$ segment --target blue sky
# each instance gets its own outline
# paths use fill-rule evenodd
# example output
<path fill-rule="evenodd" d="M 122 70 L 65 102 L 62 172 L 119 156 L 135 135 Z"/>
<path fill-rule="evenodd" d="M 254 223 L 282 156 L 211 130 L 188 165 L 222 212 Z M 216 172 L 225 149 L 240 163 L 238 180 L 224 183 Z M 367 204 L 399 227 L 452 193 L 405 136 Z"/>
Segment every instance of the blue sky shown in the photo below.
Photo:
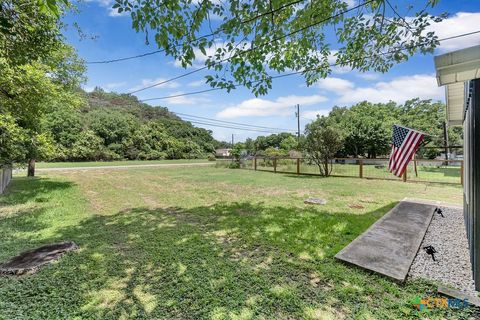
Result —
<path fill-rule="evenodd" d="M 154 106 L 160 105 L 168 108 L 172 111 L 204 117 L 255 125 L 296 130 L 295 104 L 300 103 L 302 127 L 318 114 L 326 114 L 334 105 L 349 106 L 359 101 L 386 102 L 391 100 L 401 103 L 408 99 L 417 97 L 444 101 L 444 89 L 437 87 L 434 74 L 433 56 L 416 55 L 407 62 L 397 65 L 386 74 L 370 73 L 362 73 L 337 68 L 329 77 L 310 87 L 306 87 L 304 80 L 300 75 L 275 80 L 271 91 L 266 96 L 256 97 L 246 89 L 239 88 L 230 93 L 219 91 L 202 94 L 148 102 Z M 145 35 L 134 31 L 131 27 L 131 18 L 127 15 L 118 15 L 111 8 L 113 0 L 84 0 L 79 6 L 80 12 L 68 15 L 64 20 L 67 24 L 78 23 L 83 33 L 95 37 L 81 40 L 74 28 L 68 27 L 65 31 L 67 41 L 77 49 L 80 56 L 87 61 L 94 61 L 118 58 L 140 54 L 157 49 L 156 45 L 152 40 L 149 46 L 145 44 Z M 88 80 L 84 87 L 87 91 L 98 85 L 106 90 L 123 93 L 176 76 L 185 72 L 173 59 L 160 54 L 117 63 L 88 65 Z M 432 27 L 440 38 L 480 30 L 480 1 L 465 0 L 453 1 L 441 0 L 434 13 L 446 12 L 450 15 L 448 19 Z M 202 83 L 207 72 L 201 72 L 164 85 L 137 93 L 139 100 L 207 89 L 210 87 Z M 230 140 L 233 133 L 238 142 L 264 133 L 197 125 L 212 130 L 215 138 L 223 140 Z M 436 53 L 442 53 L 480 44 L 480 34 L 470 36 L 442 43 Z M 392 3 L 404 9 L 408 2 L 393 0 Z"/>

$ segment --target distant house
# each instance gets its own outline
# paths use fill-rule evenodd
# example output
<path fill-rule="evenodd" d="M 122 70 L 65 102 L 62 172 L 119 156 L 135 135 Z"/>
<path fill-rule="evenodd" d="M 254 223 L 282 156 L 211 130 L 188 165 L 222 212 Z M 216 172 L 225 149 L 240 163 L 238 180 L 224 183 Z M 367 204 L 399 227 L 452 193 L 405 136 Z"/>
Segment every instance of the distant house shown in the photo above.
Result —
<path fill-rule="evenodd" d="M 215 149 L 216 157 L 230 157 L 231 155 L 231 150 L 233 149 L 222 148 L 220 149 Z"/>
<path fill-rule="evenodd" d="M 449 126 L 463 126 L 464 134 L 464 146 L 463 150 L 464 168 L 464 211 L 465 221 L 476 290 L 480 290 L 480 138 L 480 45 L 440 55 L 435 57 L 435 65 L 438 85 L 446 86 L 447 118 Z"/>

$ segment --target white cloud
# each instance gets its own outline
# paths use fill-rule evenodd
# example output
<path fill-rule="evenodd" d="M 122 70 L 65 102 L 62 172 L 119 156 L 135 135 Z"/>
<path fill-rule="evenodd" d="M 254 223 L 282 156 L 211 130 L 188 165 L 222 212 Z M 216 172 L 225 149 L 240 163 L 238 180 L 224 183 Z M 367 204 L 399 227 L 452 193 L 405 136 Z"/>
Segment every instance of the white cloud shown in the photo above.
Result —
<path fill-rule="evenodd" d="M 331 50 L 330 53 L 327 58 L 329 64 L 335 64 L 336 62 L 336 55 L 338 52 L 338 50 Z"/>
<path fill-rule="evenodd" d="M 107 8 L 108 16 L 113 17 L 115 17 L 126 16 L 130 14 L 127 12 L 118 13 L 118 9 L 113 9 L 112 7 L 114 3 L 114 0 L 85 0 L 85 2 L 90 2 L 97 3 L 99 6 Z"/>
<path fill-rule="evenodd" d="M 210 101 L 211 100 L 207 98 L 207 95 L 198 95 L 194 96 L 185 96 L 173 97 L 168 99 L 162 100 L 164 101 L 166 105 L 189 105 L 205 103 Z M 171 96 L 180 95 L 184 93 L 185 92 L 179 91 L 171 93 Z"/>
<path fill-rule="evenodd" d="M 141 84 L 135 86 L 129 89 L 129 91 L 134 91 L 150 86 L 157 84 L 155 83 L 160 83 L 165 81 L 169 79 L 163 78 L 157 78 L 155 79 L 142 79 Z M 172 89 L 177 88 L 181 85 L 180 84 L 176 82 L 168 82 L 164 84 L 162 84 L 154 87 L 152 88 L 159 89 L 166 89 L 164 88 Z"/>
<path fill-rule="evenodd" d="M 301 119 L 302 117 L 308 120 L 315 120 L 317 116 L 326 116 L 329 114 L 330 110 L 324 109 L 320 110 L 309 110 L 301 112 Z"/>
<path fill-rule="evenodd" d="M 199 80 L 197 81 L 193 81 L 187 84 L 187 86 L 192 87 L 199 87 L 205 85 L 205 81 L 207 80 Z"/>
<path fill-rule="evenodd" d="M 332 72 L 338 74 L 343 74 L 348 73 L 352 71 L 352 68 L 349 66 L 337 66 L 335 65 L 337 60 L 336 53 L 337 55 L 338 50 L 331 50 L 327 60 L 330 65 L 334 65 L 331 68 Z"/>
<path fill-rule="evenodd" d="M 234 118 L 250 116 L 281 116 L 294 114 L 294 105 L 299 104 L 303 106 L 316 104 L 329 100 L 325 97 L 320 95 L 300 96 L 291 95 L 291 96 L 280 97 L 274 100 L 270 100 L 258 98 L 250 99 L 244 101 L 237 105 L 228 107 L 216 114 L 218 118 Z"/>
<path fill-rule="evenodd" d="M 110 90 L 122 87 L 126 85 L 128 83 L 124 82 L 115 82 L 111 83 L 107 83 L 104 87 L 107 89 L 111 89 Z"/>
<path fill-rule="evenodd" d="M 476 31 L 478 31 L 478 21 L 480 21 L 480 12 L 457 12 L 457 13 L 439 23 L 432 23 L 423 33 L 434 31 L 439 39 L 446 38 Z M 441 53 L 443 53 L 469 47 L 480 44 L 480 33 L 470 35 L 450 40 L 442 41 L 437 49 Z M 349 67 L 332 66 L 332 72 L 338 74 L 342 74 L 350 72 L 352 69 Z M 338 50 L 332 50 L 328 58 L 329 64 L 336 64 L 336 59 L 335 55 Z M 373 75 L 366 73 L 364 79 L 367 80 L 376 80 Z M 351 6 L 354 6 L 354 0 L 345 1 Z M 405 19 L 409 21 L 413 19 L 412 17 L 406 17 Z"/>
<path fill-rule="evenodd" d="M 369 81 L 378 80 L 380 78 L 380 74 L 376 73 L 364 73 L 359 72 L 355 73 L 355 75 L 360 78 Z"/>
<path fill-rule="evenodd" d="M 335 66 L 333 67 L 332 68 L 332 73 L 339 74 L 345 74 L 350 72 L 354 70 L 349 66 Z"/>
<path fill-rule="evenodd" d="M 345 3 L 347 3 L 348 8 L 352 8 L 357 5 L 357 1 L 355 0 L 344 0 Z"/>
<path fill-rule="evenodd" d="M 219 46 L 215 45 L 209 48 L 205 48 L 206 54 L 206 55 L 203 54 L 200 49 L 196 48 L 194 50 L 195 59 L 193 60 L 191 68 L 192 67 L 193 67 L 197 68 L 202 67 L 209 56 L 213 56 L 218 48 L 222 46 L 222 44 L 217 45 Z M 180 61 L 176 60 L 174 62 L 174 66 L 183 68 L 183 67 Z"/>
<path fill-rule="evenodd" d="M 434 75 L 424 74 L 418 74 L 420 75 L 405 76 L 399 77 L 388 82 L 378 82 L 371 86 L 367 87 L 356 87 L 346 91 L 339 89 L 334 91 L 339 97 L 338 101 L 341 103 L 355 103 L 366 100 L 370 102 L 380 102 L 384 103 L 390 101 L 394 101 L 398 103 L 402 103 L 412 98 L 429 99 L 443 99 L 444 95 L 444 89 L 438 86 Z"/>
<path fill-rule="evenodd" d="M 118 9 L 116 9 L 109 7 L 108 10 L 108 16 L 113 17 L 118 17 L 129 16 L 130 14 L 130 12 L 124 11 L 120 13 L 119 14 Z"/>
<path fill-rule="evenodd" d="M 214 44 L 210 47 L 205 48 L 205 54 L 198 48 L 194 48 L 194 52 L 195 58 L 192 62 L 192 66 L 187 66 L 190 67 L 199 68 L 204 66 L 206 60 L 210 57 L 214 56 L 217 52 L 217 50 L 225 47 L 227 44 L 220 39 L 216 39 Z M 251 42 L 243 41 L 235 44 L 236 49 L 234 49 L 239 51 L 248 49 Z M 177 60 L 173 62 L 174 66 L 183 68 L 183 67 L 180 61 Z M 221 59 L 228 59 L 228 53 L 227 56 L 221 57 Z M 221 63 L 225 63 L 225 61 Z"/>
<path fill-rule="evenodd" d="M 105 7 L 113 5 L 114 1 L 115 0 L 85 0 L 85 2 L 93 2 L 97 3 L 101 6 Z"/>
<path fill-rule="evenodd" d="M 447 19 L 446 19 L 439 23 L 433 23 L 426 31 L 434 31 L 439 38 L 445 38 L 475 31 L 477 31 L 480 19 L 480 12 L 471 13 L 469 12 L 459 12 Z M 452 51 L 476 45 L 480 43 L 480 34 L 476 34 L 468 36 L 442 42 L 438 50 L 442 52 Z"/>
<path fill-rule="evenodd" d="M 88 92 L 92 92 L 95 88 L 94 86 L 85 86 L 83 87 L 84 91 Z"/>
<path fill-rule="evenodd" d="M 328 78 L 320 79 L 316 84 L 316 86 L 322 90 L 337 92 L 345 92 L 346 90 L 350 90 L 354 88 L 354 83 L 350 81 L 344 79 L 333 77 L 326 77 Z"/>

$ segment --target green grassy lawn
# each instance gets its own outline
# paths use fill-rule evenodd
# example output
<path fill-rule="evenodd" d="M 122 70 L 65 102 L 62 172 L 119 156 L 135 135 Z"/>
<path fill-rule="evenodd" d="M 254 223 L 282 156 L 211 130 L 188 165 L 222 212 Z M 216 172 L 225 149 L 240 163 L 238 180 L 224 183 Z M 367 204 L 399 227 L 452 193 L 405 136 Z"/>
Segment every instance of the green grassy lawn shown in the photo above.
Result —
<path fill-rule="evenodd" d="M 420 312 L 411 307 L 414 297 L 436 296 L 436 287 L 427 281 L 415 281 L 400 285 L 382 277 L 336 261 L 334 255 L 406 196 L 460 203 L 462 191 L 459 186 L 432 184 L 408 184 L 400 182 L 331 177 L 326 178 L 204 167 L 176 168 L 134 168 L 121 171 L 105 170 L 41 173 L 41 177 L 33 179 L 15 177 L 6 195 L 0 196 L 0 262 L 24 250 L 55 241 L 74 240 L 81 249 L 42 269 L 36 274 L 17 278 L 0 276 L 0 319 L 335 319 L 462 318 L 471 316 L 474 310 L 428 309 Z M 322 197 L 329 202 L 324 206 L 307 206 L 302 201 L 309 196 Z"/>
<path fill-rule="evenodd" d="M 159 164 L 192 163 L 198 163 L 209 162 L 205 159 L 178 159 L 176 160 L 133 160 L 111 161 L 99 161 L 77 162 L 38 162 L 36 165 L 37 168 L 59 168 L 82 167 L 88 167 L 111 166 L 115 166 L 138 165 Z"/>

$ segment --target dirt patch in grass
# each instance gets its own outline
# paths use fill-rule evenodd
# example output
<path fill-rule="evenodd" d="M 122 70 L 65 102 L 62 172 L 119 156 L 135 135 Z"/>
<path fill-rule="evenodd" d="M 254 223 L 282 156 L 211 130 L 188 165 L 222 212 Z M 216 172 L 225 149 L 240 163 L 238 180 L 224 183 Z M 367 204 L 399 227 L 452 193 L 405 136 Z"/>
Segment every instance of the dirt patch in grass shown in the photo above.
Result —
<path fill-rule="evenodd" d="M 101 211 L 104 209 L 104 205 L 103 205 L 98 192 L 91 190 L 85 190 L 85 194 L 91 206 L 96 212 Z"/>
<path fill-rule="evenodd" d="M 348 207 L 354 209 L 364 209 L 365 207 L 361 205 L 357 204 L 349 204 Z"/>
<path fill-rule="evenodd" d="M 145 203 L 148 207 L 153 208 L 157 207 L 159 204 L 156 200 L 149 196 L 143 196 L 142 198 Z"/>
<path fill-rule="evenodd" d="M 22 275 L 28 273 L 34 273 L 42 266 L 48 263 L 50 263 L 59 259 L 66 253 L 70 251 L 77 250 L 78 246 L 72 242 L 62 242 L 53 244 L 45 245 L 36 249 L 24 252 L 19 255 L 14 257 L 4 264 L 0 265 L 0 274 L 9 275 Z"/>
<path fill-rule="evenodd" d="M 253 214 L 254 213 L 249 210 L 242 208 L 237 208 L 236 210 L 235 208 L 235 213 L 236 213 L 241 216 L 244 216 Z"/>

